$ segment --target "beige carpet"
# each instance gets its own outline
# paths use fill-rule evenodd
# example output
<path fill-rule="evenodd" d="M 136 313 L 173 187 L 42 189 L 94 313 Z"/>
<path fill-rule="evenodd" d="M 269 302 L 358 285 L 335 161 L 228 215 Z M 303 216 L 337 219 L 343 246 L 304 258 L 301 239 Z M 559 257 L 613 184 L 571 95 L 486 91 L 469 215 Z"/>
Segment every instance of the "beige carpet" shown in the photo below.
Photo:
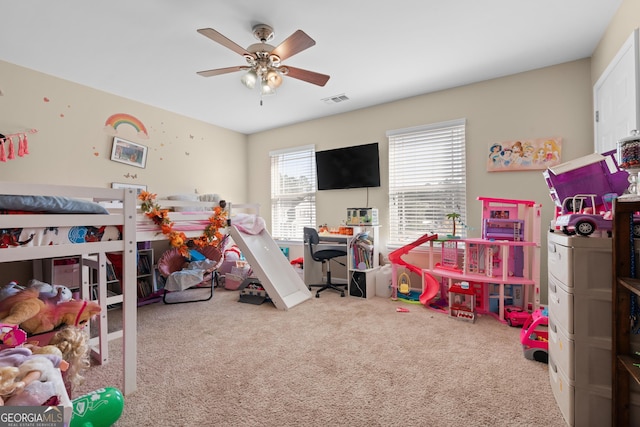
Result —
<path fill-rule="evenodd" d="M 473 324 L 457 320 L 421 306 L 376 297 L 367 300 L 351 297 L 340 298 L 339 294 L 328 291 L 287 311 L 278 311 L 272 304 L 254 305 L 237 302 L 239 292 L 216 289 L 213 299 L 207 302 L 175 305 L 156 304 L 140 307 L 138 311 L 138 391 L 125 397 L 125 411 L 117 426 L 493 426 L 566 426 L 550 390 L 547 365 L 524 358 L 519 340 L 519 329 L 506 326 L 487 316 L 481 317 Z M 121 340 L 114 340 L 109 345 L 110 360 L 107 365 L 93 367 L 86 373 L 86 381 L 74 396 L 105 386 L 122 387 Z M 396 312 L 397 307 L 409 308 L 409 313 Z"/>

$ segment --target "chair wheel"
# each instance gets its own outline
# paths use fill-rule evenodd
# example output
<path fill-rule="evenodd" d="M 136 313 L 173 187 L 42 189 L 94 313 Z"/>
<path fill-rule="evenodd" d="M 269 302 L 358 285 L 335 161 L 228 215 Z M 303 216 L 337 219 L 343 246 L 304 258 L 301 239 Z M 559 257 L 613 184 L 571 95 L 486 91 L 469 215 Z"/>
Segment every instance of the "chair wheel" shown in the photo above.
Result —
<path fill-rule="evenodd" d="M 341 297 L 345 297 L 345 293 L 343 292 L 341 292 Z"/>
<path fill-rule="evenodd" d="M 318 293 L 316 293 L 315 297 L 318 298 L 320 297 L 320 294 Z"/>

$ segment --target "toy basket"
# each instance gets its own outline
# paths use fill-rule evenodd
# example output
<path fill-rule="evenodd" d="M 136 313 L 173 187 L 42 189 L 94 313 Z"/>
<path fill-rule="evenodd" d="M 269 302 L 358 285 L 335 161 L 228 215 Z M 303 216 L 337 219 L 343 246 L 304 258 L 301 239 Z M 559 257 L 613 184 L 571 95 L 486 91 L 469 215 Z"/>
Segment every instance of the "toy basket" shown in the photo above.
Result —
<path fill-rule="evenodd" d="M 228 290 L 237 290 L 244 279 L 245 278 L 240 275 L 231 273 L 229 273 L 225 275 L 224 282 L 224 288 Z"/>

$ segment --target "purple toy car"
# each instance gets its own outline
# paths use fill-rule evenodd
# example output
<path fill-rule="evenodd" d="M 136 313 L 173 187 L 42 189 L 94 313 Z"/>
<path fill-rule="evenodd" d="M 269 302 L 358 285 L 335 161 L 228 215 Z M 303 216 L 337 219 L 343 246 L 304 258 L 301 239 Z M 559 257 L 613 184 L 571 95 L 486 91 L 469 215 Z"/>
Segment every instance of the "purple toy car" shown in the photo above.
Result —
<path fill-rule="evenodd" d="M 563 201 L 561 214 L 555 220 L 555 226 L 559 228 L 567 235 L 575 235 L 576 233 L 582 236 L 589 236 L 597 230 L 606 231 L 608 236 L 611 237 L 612 225 L 612 215 L 610 201 L 606 197 L 602 197 L 603 205 L 596 206 L 596 194 L 579 194 L 572 197 L 568 197 Z M 640 218 L 634 222 L 633 232 L 635 237 L 640 237 Z"/>

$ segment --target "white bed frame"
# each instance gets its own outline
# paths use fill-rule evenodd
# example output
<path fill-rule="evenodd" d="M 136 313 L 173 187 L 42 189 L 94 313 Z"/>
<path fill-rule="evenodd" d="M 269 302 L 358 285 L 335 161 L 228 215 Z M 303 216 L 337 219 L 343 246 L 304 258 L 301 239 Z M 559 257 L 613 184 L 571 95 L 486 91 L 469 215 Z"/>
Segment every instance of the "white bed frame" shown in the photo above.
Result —
<path fill-rule="evenodd" d="M 98 278 L 98 301 L 102 310 L 98 320 L 97 348 L 92 347 L 92 354 L 99 363 L 106 363 L 108 359 L 108 340 L 117 337 L 123 337 L 123 391 L 125 395 L 135 392 L 137 387 L 137 343 L 136 330 L 137 326 L 136 251 L 136 189 L 117 189 L 31 184 L 12 182 L 0 182 L 0 194 L 17 195 L 43 195 L 68 197 L 96 201 L 119 201 L 121 205 L 120 209 L 107 215 L 93 214 L 0 215 L 0 228 L 66 227 L 79 225 L 94 226 L 112 225 L 122 227 L 123 240 L 90 243 L 8 248 L 0 250 L 0 262 L 7 262 L 72 256 L 76 255 L 93 262 L 92 267 L 96 269 Z M 122 331 L 109 336 L 107 326 L 107 305 L 113 303 L 107 300 L 106 275 L 106 252 L 123 252 L 123 258 Z M 88 283 L 83 283 L 82 296 L 88 296 Z"/>
<path fill-rule="evenodd" d="M 105 225 L 122 226 L 123 240 L 91 243 L 8 248 L 0 250 L 0 262 L 8 262 L 74 256 L 80 256 L 82 264 L 97 271 L 98 301 L 101 307 L 101 313 L 97 320 L 98 335 L 90 340 L 92 357 L 100 364 L 108 363 L 108 341 L 123 338 L 123 392 L 126 396 L 137 390 L 137 289 L 136 284 L 137 266 L 136 262 L 137 242 L 166 240 L 166 236 L 140 210 L 135 189 L 117 189 L 18 183 L 0 181 L 0 194 L 17 195 L 46 195 L 77 198 L 101 203 L 108 209 L 109 215 L 92 214 L 30 215 L 0 215 L 0 228 L 19 228 L 60 227 L 80 225 L 91 226 L 101 226 Z M 157 203 L 164 209 L 192 207 L 205 208 L 200 212 L 171 212 L 169 216 L 178 230 L 185 225 L 192 225 L 194 230 L 184 232 L 189 237 L 197 237 L 201 234 L 215 204 L 211 202 L 199 202 L 158 199 Z M 108 297 L 107 292 L 106 265 L 108 252 L 123 252 L 123 295 Z M 109 332 L 107 306 L 122 302 L 122 330 Z M 89 281 L 82 278 L 81 297 L 89 299 Z M 259 204 L 233 205 L 234 209 L 247 209 L 259 213 Z M 226 210 L 232 211 L 230 202 Z"/>

